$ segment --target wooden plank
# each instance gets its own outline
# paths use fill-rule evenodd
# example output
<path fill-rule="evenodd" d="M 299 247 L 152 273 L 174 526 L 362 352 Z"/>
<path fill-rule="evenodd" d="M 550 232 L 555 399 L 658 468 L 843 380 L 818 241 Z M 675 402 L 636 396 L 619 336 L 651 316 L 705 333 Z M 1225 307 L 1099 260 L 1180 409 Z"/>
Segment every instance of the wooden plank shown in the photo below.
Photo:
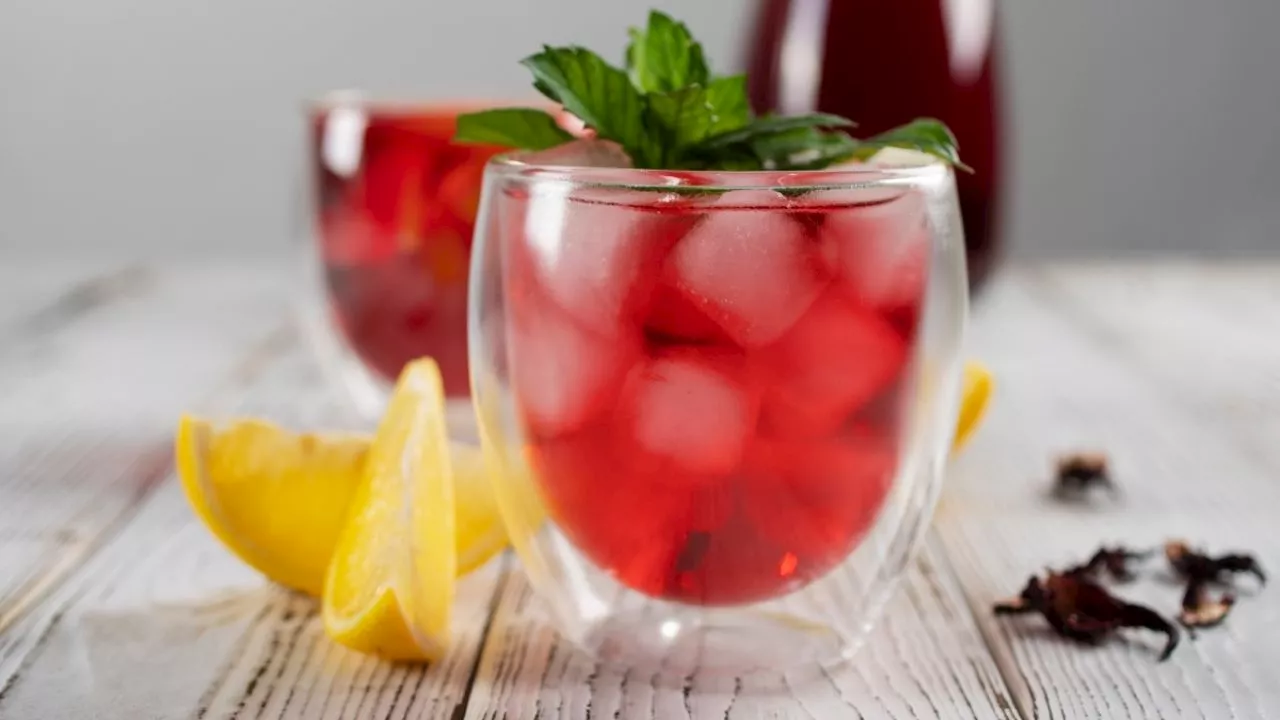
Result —
<path fill-rule="evenodd" d="M 1134 286 L 1145 286 L 1152 313 L 1186 307 L 1185 298 L 1215 294 L 1192 272 L 1176 283 L 1158 271 L 1136 271 L 1112 274 L 1111 295 L 1100 292 L 1098 276 L 1065 277 L 1066 292 L 1036 273 L 1006 274 L 990 290 L 979 311 L 971 342 L 998 377 L 997 396 L 983 428 L 951 476 L 934 524 L 986 638 L 1024 715 L 1031 717 L 1266 717 L 1280 715 L 1280 697 L 1268 676 L 1280 660 L 1275 641 L 1280 635 L 1280 604 L 1246 590 L 1227 624 L 1186 640 L 1168 663 L 1155 662 L 1160 639 L 1137 631 L 1126 641 L 1088 649 L 1055 637 L 1038 618 L 994 619 L 991 602 L 1016 593 L 1030 574 L 1083 559 L 1102 542 L 1151 547 L 1178 536 L 1219 551 L 1243 547 L 1255 551 L 1265 566 L 1280 567 L 1280 540 L 1271 528 L 1273 509 L 1280 506 L 1276 467 L 1239 450 L 1238 441 L 1219 427 L 1223 404 L 1214 401 L 1213 382 L 1231 388 L 1230 357 L 1247 352 L 1272 352 L 1239 343 L 1239 329 L 1218 315 L 1179 313 L 1184 324 L 1179 331 L 1159 330 L 1118 299 Z M 1056 501 L 1047 493 L 1053 459 L 1059 452 L 1095 448 L 1108 452 L 1123 493 L 1113 500 L 1102 494 L 1081 505 Z M 1149 577 L 1117 591 L 1173 617 L 1181 595 L 1157 558 L 1150 563 Z M 1228 353 L 1228 359 L 1208 373 L 1196 374 L 1197 354 L 1139 348 L 1161 335 L 1185 351 L 1187 338 Z M 1163 378 L 1196 379 L 1196 402 Z M 1095 311 L 1081 314 L 1086 295 L 1099 299 Z M 1249 312 L 1276 317 L 1280 303 Z M 1269 395 L 1259 406 L 1278 407 Z"/>
<path fill-rule="evenodd" d="M 93 296 L 96 289 L 118 287 L 118 279 L 140 269 L 138 265 L 116 262 L 72 262 L 43 260 L 38 262 L 6 263 L 0 266 L 0 338 L 4 338 L 6 344 L 27 328 L 52 314 L 57 315 L 56 309 L 76 304 L 72 301 L 78 297 L 83 301 L 77 304 L 84 308 L 85 295 Z M 105 304 L 100 302 L 93 305 L 100 307 Z"/>
<path fill-rule="evenodd" d="M 987 653 L 956 586 L 932 546 L 928 546 L 907 577 L 884 618 L 852 663 L 816 677 L 791 674 L 749 677 L 741 682 L 695 676 L 687 687 L 664 679 L 601 668 L 560 639 L 545 618 L 545 612 L 521 573 L 513 573 L 501 597 L 480 662 L 466 716 L 467 720 L 600 717 L 677 719 L 682 718 L 1011 718 L 1018 717 L 995 665 Z"/>
<path fill-rule="evenodd" d="M 0 350 L 0 392 L 7 400 L 0 410 L 0 434 L 7 439 L 0 451 L 0 551 L 7 560 L 0 576 L 0 631 L 7 627 L 117 529 L 163 476 L 169 462 L 168 434 L 176 413 L 227 374 L 252 341 L 280 322 L 282 297 L 277 279 L 278 267 L 241 268 L 216 266 L 146 271 L 133 266 L 82 280 L 10 325 L 10 338 Z M 236 293 L 218 292 L 238 284 Z"/>
<path fill-rule="evenodd" d="M 1123 265 L 1101 269 L 1068 265 L 1044 269 L 1036 274 L 1040 289 L 1051 296 L 1057 311 L 1100 344 L 1113 349 L 1133 364 L 1141 367 L 1177 400 L 1224 416 L 1247 415 L 1256 409 L 1280 414 L 1280 364 L 1280 320 L 1274 313 L 1280 305 L 1280 262 L 1221 265 L 1164 263 L 1142 272 Z"/>
<path fill-rule="evenodd" d="M 457 643 L 447 660 L 431 666 L 397 666 L 349 652 L 324 637 L 315 600 L 275 588 L 217 544 L 190 511 L 175 478 L 167 477 L 127 526 L 87 563 L 0 639 L 0 717 L 16 720 L 55 717 L 139 718 L 453 718 L 464 700 L 494 593 L 505 572 L 505 560 L 496 561 L 463 579 L 458 602 Z M 295 342 L 284 346 L 285 354 L 236 374 L 244 385 L 224 390 L 220 415 L 254 414 L 299 427 L 336 427 L 354 421 L 341 400 L 326 392 L 312 360 Z"/>
<path fill-rule="evenodd" d="M 72 323 L 107 309 L 120 301 L 135 297 L 144 297 L 154 288 L 155 270 L 149 266 L 135 263 L 92 272 L 78 266 L 60 267 L 36 266 L 23 273 L 11 268 L 6 274 L 15 276 L 13 286 L 6 289 L 5 295 L 20 298 L 23 304 L 31 304 L 31 309 L 20 312 L 7 311 L 0 315 L 0 332 L 6 336 L 7 345 L 30 338 L 45 337 L 63 330 Z"/>

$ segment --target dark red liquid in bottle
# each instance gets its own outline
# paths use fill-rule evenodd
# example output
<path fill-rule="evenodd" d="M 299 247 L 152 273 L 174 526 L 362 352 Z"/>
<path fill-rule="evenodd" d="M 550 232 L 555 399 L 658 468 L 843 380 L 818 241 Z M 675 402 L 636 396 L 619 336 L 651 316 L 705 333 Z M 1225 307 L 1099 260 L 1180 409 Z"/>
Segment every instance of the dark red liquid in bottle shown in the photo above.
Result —
<path fill-rule="evenodd" d="M 958 138 L 962 160 L 976 171 L 972 174 L 956 173 L 966 241 L 971 289 L 982 286 L 1002 250 L 999 232 L 1001 112 L 997 21 L 994 0 L 762 0 L 748 51 L 751 99 L 756 110 L 793 113 L 817 110 L 843 115 L 859 123 L 853 134 L 863 138 L 925 115 L 944 121 Z"/>

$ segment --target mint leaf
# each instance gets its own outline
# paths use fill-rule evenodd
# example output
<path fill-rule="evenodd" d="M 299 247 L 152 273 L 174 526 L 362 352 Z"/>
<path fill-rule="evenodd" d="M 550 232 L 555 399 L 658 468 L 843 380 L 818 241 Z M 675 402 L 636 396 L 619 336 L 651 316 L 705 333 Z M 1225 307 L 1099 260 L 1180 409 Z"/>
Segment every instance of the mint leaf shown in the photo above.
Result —
<path fill-rule="evenodd" d="M 550 99 L 557 103 L 561 102 L 560 98 L 556 91 L 541 80 L 535 80 L 534 85 L 535 89 L 536 89 Z"/>
<path fill-rule="evenodd" d="M 462 115 L 458 117 L 455 142 L 508 146 L 529 150 L 543 150 L 572 140 L 573 136 L 558 125 L 555 119 L 543 110 L 524 108 L 499 108 Z"/>
<path fill-rule="evenodd" d="M 678 156 L 681 149 L 702 141 L 710 132 L 713 119 L 713 113 L 708 102 L 708 94 L 705 88 L 695 85 L 678 90 L 648 96 L 649 107 L 654 119 L 662 126 L 664 145 L 663 164 L 672 164 Z"/>
<path fill-rule="evenodd" d="M 671 167 L 676 167 L 684 150 L 702 142 L 712 135 L 742 126 L 749 121 L 750 111 L 746 94 L 745 75 L 714 79 L 707 88 L 695 84 L 672 92 L 651 94 L 647 96 L 652 117 L 661 127 L 663 133 L 664 159 Z"/>
<path fill-rule="evenodd" d="M 839 160 L 847 158 L 859 147 L 858 142 L 844 133 L 824 133 L 814 127 L 802 127 L 754 137 L 747 143 L 765 169 L 819 169 Z"/>
<path fill-rule="evenodd" d="M 545 46 L 543 52 L 525 58 L 522 62 L 534 74 L 536 87 L 550 98 L 560 103 L 587 126 L 594 129 L 599 137 L 617 142 L 624 147 L 637 166 L 644 167 L 658 161 L 661 149 L 650 135 L 646 122 L 646 101 L 630 82 L 625 72 L 611 65 L 589 50 L 575 46 L 556 48 Z"/>
<path fill-rule="evenodd" d="M 715 135 L 738 129 L 746 125 L 751 119 L 751 110 L 748 97 L 746 75 L 734 75 L 736 76 L 718 77 L 710 81 L 707 87 L 707 101 L 713 115 L 709 134 Z"/>
<path fill-rule="evenodd" d="M 634 86 L 642 93 L 660 93 L 677 91 L 691 85 L 707 86 L 710 76 L 701 45 L 695 41 L 686 26 L 658 10 L 650 11 L 647 27 L 643 30 L 630 28 L 631 42 L 627 49 L 627 60 L 630 78 Z"/>
<path fill-rule="evenodd" d="M 944 123 L 932 118 L 918 118 L 910 122 L 859 142 L 859 146 L 852 157 L 862 160 L 868 159 L 881 149 L 887 147 L 894 147 L 920 151 L 937 157 L 967 172 L 973 172 L 972 168 L 959 161 L 958 144 L 954 136 Z"/>
<path fill-rule="evenodd" d="M 704 144 L 707 149 L 726 147 L 739 143 L 748 141 L 753 137 L 801 128 L 832 127 L 854 127 L 854 122 L 840 116 L 823 113 L 814 113 L 796 116 L 768 116 L 755 119 L 745 126 L 721 133 L 710 139 Z"/>

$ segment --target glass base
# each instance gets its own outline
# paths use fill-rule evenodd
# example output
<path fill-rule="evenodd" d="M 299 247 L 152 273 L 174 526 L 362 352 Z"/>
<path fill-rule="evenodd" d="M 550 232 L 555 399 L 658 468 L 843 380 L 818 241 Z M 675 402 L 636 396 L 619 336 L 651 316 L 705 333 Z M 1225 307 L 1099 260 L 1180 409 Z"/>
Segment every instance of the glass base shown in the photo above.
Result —
<path fill-rule="evenodd" d="M 613 617 L 585 637 L 583 643 L 604 664 L 653 674 L 692 675 L 738 677 L 785 668 L 823 667 L 852 656 L 854 648 L 845 638 L 828 627 L 794 616 L 757 610 L 694 612 L 659 620 L 642 610 Z"/>
<path fill-rule="evenodd" d="M 836 667 L 850 660 L 859 650 L 896 587 L 900 568 L 873 568 L 855 553 L 840 569 L 798 591 L 778 599 L 735 606 L 711 607 L 650 597 L 626 587 L 580 554 L 552 523 L 545 524 L 533 538 L 533 546 L 555 552 L 537 552 L 538 559 L 524 568 L 529 580 L 550 601 L 546 607 L 559 631 L 593 662 L 619 672 L 637 672 L 666 678 L 715 677 L 739 678 L 783 672 L 794 679 Z M 573 617 L 553 617 L 557 613 L 571 612 Z"/>

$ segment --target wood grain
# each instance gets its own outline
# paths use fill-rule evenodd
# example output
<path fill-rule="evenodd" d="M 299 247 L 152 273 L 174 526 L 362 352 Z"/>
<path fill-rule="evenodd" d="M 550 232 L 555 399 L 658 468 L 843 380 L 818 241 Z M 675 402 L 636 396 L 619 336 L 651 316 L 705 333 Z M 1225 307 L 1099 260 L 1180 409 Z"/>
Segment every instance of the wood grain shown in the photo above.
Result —
<path fill-rule="evenodd" d="M 991 601 L 1015 592 L 1031 572 L 1081 559 L 1103 541 L 1151 546 L 1178 535 L 1217 550 L 1251 548 L 1274 576 L 1280 566 L 1280 537 L 1270 528 L 1280 497 L 1280 266 L 1063 266 L 1005 271 L 976 307 L 970 349 L 996 372 L 996 397 L 983 427 L 953 466 L 929 540 L 865 649 L 848 665 L 819 678 L 759 677 L 740 683 L 696 676 L 688 686 L 599 669 L 559 641 L 510 556 L 465 579 L 459 610 L 457 651 L 435 667 L 394 666 L 347 652 L 322 636 L 314 600 L 277 589 L 225 551 L 192 516 L 167 466 L 169 431 L 179 408 L 214 415 L 250 413 L 306 427 L 364 425 L 327 391 L 297 336 L 279 325 L 283 303 L 278 266 L 163 268 L 148 277 L 145 291 L 118 292 L 129 266 L 65 273 L 63 293 L 35 282 L 0 318 L 0 381 L 0 430 L 9 441 L 0 448 L 0 718 L 599 718 L 1086 718 L 1279 717 L 1280 603 L 1243 580 L 1236 609 L 1225 625 L 1186 638 L 1169 663 L 1156 663 L 1157 637 L 1138 631 L 1093 649 L 1048 634 L 1038 618 L 993 618 Z M 1046 494 L 1053 456 L 1080 447 L 1108 451 L 1122 495 L 1064 504 Z M 1116 590 L 1172 616 L 1180 595 L 1156 557 L 1139 581 Z M 249 284 L 238 294 L 226 290 L 237 278 Z"/>
<path fill-rule="evenodd" d="M 218 268 L 175 268 L 169 274 L 131 266 L 78 280 L 8 323 L 8 339 L 0 353 L 0 433 L 7 441 L 0 449 L 0 554 L 5 558 L 0 580 L 0 631 L 10 624 L 122 525 L 164 475 L 171 455 L 166 440 L 177 411 L 211 389 L 217 378 L 227 374 L 252 340 L 282 322 L 280 290 L 271 267 L 232 274 Z M 230 282 L 239 282 L 238 292 L 221 301 L 218 290 Z"/>
<path fill-rule="evenodd" d="M 6 345 L 32 325 L 38 325 L 40 318 L 46 317 L 59 307 L 64 307 L 77 295 L 83 296 L 86 288 L 117 285 L 115 280 L 136 271 L 140 266 L 131 263 L 56 261 L 46 260 L 32 263 L 15 263 L 7 262 L 0 266 L 0 336 L 6 339 Z"/>
<path fill-rule="evenodd" d="M 464 700 L 496 588 L 506 571 L 506 560 L 496 561 L 464 578 L 459 591 L 456 644 L 446 661 L 429 666 L 396 666 L 347 651 L 324 637 L 315 600 L 276 588 L 227 552 L 192 515 L 177 481 L 167 471 L 157 490 L 145 498 L 130 523 L 0 638 L 0 717 L 205 718 L 451 718 Z M 217 418 L 250 414 L 297 427 L 339 427 L 355 421 L 340 399 L 325 391 L 318 370 L 293 333 L 281 340 L 273 334 L 259 351 L 242 353 L 242 365 L 230 374 L 236 381 L 219 392 L 207 412 Z"/>
<path fill-rule="evenodd" d="M 558 638 L 546 619 L 546 612 L 521 573 L 513 573 L 499 602 L 481 659 L 466 720 L 554 718 L 687 718 L 691 719 L 776 717 L 821 718 L 1017 718 L 996 666 L 986 651 L 961 596 L 947 570 L 938 564 L 939 554 L 930 545 L 914 565 L 883 621 L 851 664 L 812 678 L 793 675 L 756 676 L 740 681 L 695 676 L 689 684 L 599 667 Z"/>
<path fill-rule="evenodd" d="M 1277 663 L 1276 639 L 1280 637 L 1280 603 L 1246 589 L 1228 624 L 1187 639 L 1167 664 L 1155 662 L 1159 639 L 1139 631 L 1097 649 L 1081 647 L 1051 635 L 1037 618 L 997 619 L 989 614 L 992 601 L 1017 591 L 1029 574 L 1084 559 L 1102 542 L 1151 547 L 1180 536 L 1219 552 L 1240 547 L 1255 550 L 1266 567 L 1280 567 L 1280 543 L 1271 525 L 1280 497 L 1279 467 L 1241 449 L 1224 418 L 1226 393 L 1235 391 L 1231 357 L 1262 375 L 1267 355 L 1280 362 L 1276 337 L 1243 342 L 1240 328 L 1225 314 L 1211 313 L 1188 299 L 1214 294 L 1217 286 L 1202 274 L 1133 270 L 1129 272 L 1007 275 L 989 292 L 976 322 L 973 340 L 999 381 L 995 404 L 971 448 L 958 462 L 934 523 L 981 627 L 1024 714 L 1030 717 L 1269 717 L 1280 713 L 1280 701 L 1267 677 Z M 1053 456 L 1077 449 L 1106 450 L 1123 491 L 1119 499 L 1100 494 L 1080 504 L 1053 500 L 1047 492 Z M 1174 616 L 1181 593 L 1157 557 L 1142 580 L 1117 591 Z M 1193 344 L 1228 354 L 1200 374 L 1205 350 L 1191 351 Z M 1255 386 L 1258 407 L 1278 407 L 1268 385 Z M 1167 313 L 1182 323 L 1177 331 L 1161 330 Z M 1255 270 L 1253 276 L 1280 282 L 1276 270 Z"/>

